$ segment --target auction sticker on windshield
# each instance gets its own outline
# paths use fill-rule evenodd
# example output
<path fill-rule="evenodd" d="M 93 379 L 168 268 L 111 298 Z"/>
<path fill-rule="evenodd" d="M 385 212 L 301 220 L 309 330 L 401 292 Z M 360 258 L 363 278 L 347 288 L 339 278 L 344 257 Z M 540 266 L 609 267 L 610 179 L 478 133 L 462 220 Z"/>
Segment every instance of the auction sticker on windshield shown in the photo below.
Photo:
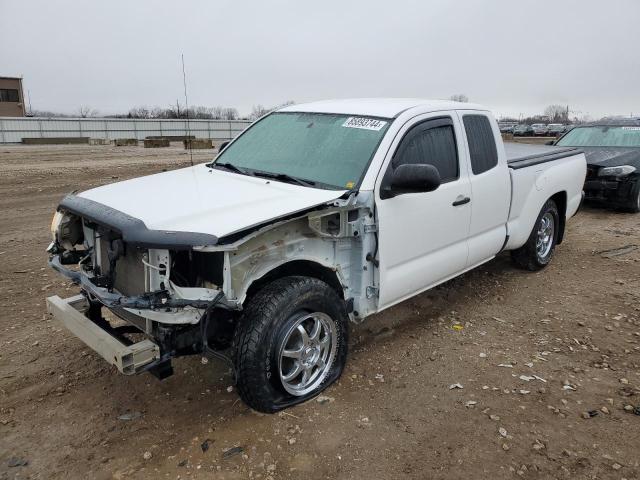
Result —
<path fill-rule="evenodd" d="M 382 129 L 386 125 L 387 121 L 382 121 L 377 119 L 361 117 L 350 117 L 343 123 L 342 127 L 364 129 L 378 131 Z"/>

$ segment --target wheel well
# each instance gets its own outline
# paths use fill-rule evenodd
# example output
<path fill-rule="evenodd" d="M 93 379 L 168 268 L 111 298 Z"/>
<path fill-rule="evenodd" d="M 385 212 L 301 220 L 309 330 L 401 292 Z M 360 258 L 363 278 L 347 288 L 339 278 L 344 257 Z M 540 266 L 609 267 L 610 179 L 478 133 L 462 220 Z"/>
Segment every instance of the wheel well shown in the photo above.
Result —
<path fill-rule="evenodd" d="M 304 276 L 316 278 L 323 281 L 333 288 L 342 299 L 344 296 L 344 291 L 342 286 L 335 271 L 329 268 L 315 262 L 306 260 L 295 260 L 279 266 L 270 271 L 266 274 L 253 282 L 249 287 L 247 291 L 245 302 L 265 286 L 270 283 L 280 278 L 291 276 Z"/>
<path fill-rule="evenodd" d="M 564 237 L 566 217 L 567 201 L 567 196 L 566 192 L 562 191 L 555 194 L 549 199 L 553 200 L 555 202 L 558 209 L 559 217 L 559 229 L 557 241 L 558 244 L 562 243 L 563 237 Z"/>

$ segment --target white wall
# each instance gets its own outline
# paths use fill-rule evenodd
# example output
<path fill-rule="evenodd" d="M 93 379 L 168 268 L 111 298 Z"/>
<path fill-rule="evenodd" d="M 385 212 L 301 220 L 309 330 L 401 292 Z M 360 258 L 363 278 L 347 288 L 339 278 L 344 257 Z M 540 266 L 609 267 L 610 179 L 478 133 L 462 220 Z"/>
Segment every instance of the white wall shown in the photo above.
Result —
<path fill-rule="evenodd" d="M 247 127 L 252 122 L 244 120 L 188 120 L 177 119 L 157 120 L 105 118 L 50 118 L 28 117 L 0 117 L 0 143 L 20 143 L 23 138 L 87 137 L 104 139 L 127 138 L 134 138 L 141 140 L 148 136 L 175 136 L 191 134 L 197 138 L 210 138 L 214 140 L 228 140 L 235 137 Z"/>

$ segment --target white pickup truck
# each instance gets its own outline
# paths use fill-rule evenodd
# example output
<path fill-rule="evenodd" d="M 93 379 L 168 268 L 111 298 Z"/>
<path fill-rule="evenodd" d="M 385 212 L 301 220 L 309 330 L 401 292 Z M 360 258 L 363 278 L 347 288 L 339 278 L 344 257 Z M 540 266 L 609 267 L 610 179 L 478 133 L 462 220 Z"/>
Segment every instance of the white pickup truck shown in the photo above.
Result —
<path fill-rule="evenodd" d="M 563 238 L 566 222 L 579 209 L 586 170 L 585 156 L 576 149 L 514 145 L 505 152 L 497 123 L 487 109 L 473 104 L 411 99 L 359 99 L 319 102 L 287 107 L 262 118 L 226 146 L 211 163 L 125 181 L 69 195 L 60 202 L 52 223 L 51 266 L 81 287 L 81 294 L 65 299 L 48 297 L 48 310 L 89 346 L 127 375 L 148 370 L 161 378 L 172 373 L 171 358 L 195 353 L 219 358 L 232 366 L 241 398 L 256 411 L 273 412 L 315 396 L 339 377 L 346 362 L 349 321 L 357 322 L 488 261 L 508 249 L 517 265 L 531 271 L 545 267 Z M 116 315 L 104 315 L 103 306 Z"/>

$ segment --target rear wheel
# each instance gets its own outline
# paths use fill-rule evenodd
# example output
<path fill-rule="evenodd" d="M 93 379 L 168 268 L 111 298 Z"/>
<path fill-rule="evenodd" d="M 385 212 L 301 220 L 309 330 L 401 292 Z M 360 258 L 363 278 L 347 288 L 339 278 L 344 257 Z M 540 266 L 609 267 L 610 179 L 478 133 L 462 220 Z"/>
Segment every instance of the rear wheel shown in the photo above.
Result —
<path fill-rule="evenodd" d="M 318 279 L 296 276 L 283 278 L 275 281 L 256 294 L 248 303 L 236 329 L 234 342 L 238 392 L 243 400 L 254 409 L 268 414 L 304 401 L 316 395 L 340 377 L 345 364 L 347 352 L 348 318 L 344 303 L 333 288 Z"/>
<path fill-rule="evenodd" d="M 511 252 L 512 259 L 517 266 L 532 271 L 539 270 L 547 266 L 551 259 L 557 242 L 560 224 L 557 206 L 553 200 L 548 200 L 544 205 L 541 210 L 531 233 L 526 243 L 520 248 Z"/>

